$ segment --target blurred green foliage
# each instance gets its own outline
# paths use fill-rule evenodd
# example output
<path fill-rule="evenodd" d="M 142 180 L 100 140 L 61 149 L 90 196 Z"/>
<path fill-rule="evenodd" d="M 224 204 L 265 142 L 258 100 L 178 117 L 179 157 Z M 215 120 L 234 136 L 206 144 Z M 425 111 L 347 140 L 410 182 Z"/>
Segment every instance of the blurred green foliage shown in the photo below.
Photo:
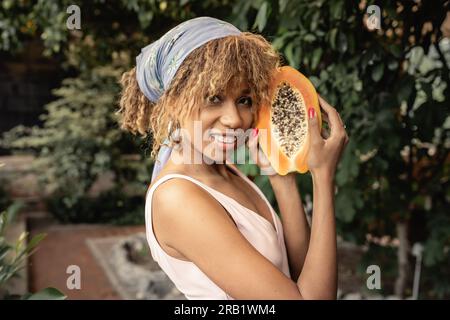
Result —
<path fill-rule="evenodd" d="M 12 243 L 8 242 L 7 235 L 7 230 L 23 206 L 23 202 L 14 202 L 7 206 L 6 209 L 0 212 L 0 299 L 47 300 L 61 300 L 67 297 L 57 289 L 49 287 L 35 293 L 25 293 L 23 296 L 12 294 L 7 290 L 7 285 L 11 279 L 20 276 L 20 271 L 28 266 L 24 263 L 28 257 L 34 253 L 39 243 L 45 238 L 46 234 L 38 234 L 28 240 L 28 233 L 24 232 Z M 2 190 L 2 199 L 4 194 Z"/>
<path fill-rule="evenodd" d="M 338 169 L 337 180 L 336 213 L 339 233 L 345 239 L 359 243 L 367 243 L 366 235 L 396 237 L 396 224 L 407 223 L 409 244 L 422 241 L 425 245 L 423 278 L 426 284 L 423 297 L 450 297 L 449 271 L 450 224 L 449 207 L 449 139 L 450 119 L 449 114 L 450 40 L 442 37 L 441 26 L 448 10 L 443 1 L 395 1 L 366 1 L 359 3 L 344 1 L 237 1 L 231 20 L 242 27 L 254 26 L 271 40 L 273 45 L 283 53 L 287 63 L 299 69 L 311 79 L 322 96 L 339 110 L 351 138 Z M 364 25 L 366 7 L 376 3 L 381 9 L 381 30 L 369 31 Z M 381 251 L 373 249 L 375 244 L 371 242 L 365 261 L 380 265 L 383 270 L 391 268 L 381 258 Z M 300 176 L 299 183 L 303 185 L 302 194 L 311 193 L 309 176 Z M 272 192 L 266 182 L 266 195 Z"/>
<path fill-rule="evenodd" d="M 34 150 L 47 171 L 42 173 L 49 185 L 60 192 L 61 218 L 66 208 L 73 215 L 98 174 L 111 170 L 116 174 L 119 187 L 134 181 L 143 191 L 150 178 L 150 166 L 145 162 L 149 155 L 138 147 L 142 142 L 123 136 L 113 124 L 112 113 L 116 106 L 118 89 L 116 82 L 120 73 L 134 64 L 134 58 L 141 48 L 175 25 L 189 18 L 206 15 L 228 20 L 240 28 L 262 33 L 284 55 L 285 63 L 299 69 L 312 80 L 321 95 L 339 110 L 351 138 L 338 169 L 337 177 L 336 213 L 338 232 L 343 238 L 370 247 L 363 263 L 380 265 L 382 270 L 392 270 L 392 250 L 368 241 L 367 236 L 397 238 L 396 225 L 407 224 L 409 246 L 418 241 L 425 245 L 421 298 L 450 298 L 450 272 L 449 161 L 449 89 L 450 42 L 442 36 L 441 26 L 448 10 L 448 1 L 364 1 L 356 2 L 340 0 L 242 0 L 170 1 L 142 0 L 109 2 L 105 1 L 58 1 L 3 1 L 0 10 L 0 48 L 12 54 L 23 47 L 27 40 L 40 37 L 45 47 L 45 54 L 62 57 L 62 68 L 76 71 L 77 76 L 64 81 L 61 88 L 55 91 L 57 99 L 48 105 L 44 128 L 33 128 L 31 134 L 25 134 L 23 128 L 8 137 L 12 147 L 25 146 Z M 276 202 L 268 181 L 252 164 L 240 168 L 255 180 L 276 208 Z M 81 30 L 68 32 L 65 25 L 66 7 L 75 3 L 81 7 Z M 381 29 L 370 31 L 364 25 L 367 7 L 373 3 L 381 8 Z M 313 198 L 310 175 L 298 175 L 298 181 L 302 195 L 308 201 Z M 141 157 L 131 169 L 128 163 L 120 164 L 120 154 L 139 153 Z M 415 260 L 409 256 L 412 267 Z"/>
<path fill-rule="evenodd" d="M 111 65 L 95 67 L 89 72 L 83 72 L 78 77 L 65 79 L 60 87 L 53 92 L 56 99 L 45 106 L 46 113 L 41 116 L 43 127 L 36 126 L 29 128 L 22 126 L 15 127 L 5 135 L 2 144 L 7 147 L 37 154 L 37 158 L 32 164 L 32 169 L 38 173 L 39 182 L 51 196 L 47 201 L 48 207 L 59 220 L 65 222 L 102 222 L 114 220 L 143 223 L 143 205 L 137 201 L 131 201 L 133 195 L 145 193 L 145 184 L 148 179 L 150 161 L 143 159 L 144 152 L 136 158 L 129 155 L 139 150 L 135 140 L 129 135 L 118 129 L 117 119 L 114 113 L 119 89 L 118 80 L 124 69 L 112 63 Z M 97 198 L 89 196 L 90 191 L 95 189 L 94 184 L 99 177 L 109 173 L 113 173 L 112 190 L 103 190 Z M 130 195 L 123 194 L 126 185 Z M 121 193 L 123 198 L 117 198 Z"/>

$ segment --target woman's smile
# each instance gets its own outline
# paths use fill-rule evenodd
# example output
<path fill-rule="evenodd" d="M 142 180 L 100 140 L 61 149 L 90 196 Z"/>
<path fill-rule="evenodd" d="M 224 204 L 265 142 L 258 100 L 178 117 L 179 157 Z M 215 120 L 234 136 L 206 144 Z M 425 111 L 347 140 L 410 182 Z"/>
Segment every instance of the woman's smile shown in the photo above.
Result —
<path fill-rule="evenodd" d="M 209 136 L 209 140 L 215 144 L 219 149 L 227 150 L 230 149 L 234 149 L 237 145 L 237 139 L 238 141 L 236 134 L 232 134 L 212 133 Z"/>

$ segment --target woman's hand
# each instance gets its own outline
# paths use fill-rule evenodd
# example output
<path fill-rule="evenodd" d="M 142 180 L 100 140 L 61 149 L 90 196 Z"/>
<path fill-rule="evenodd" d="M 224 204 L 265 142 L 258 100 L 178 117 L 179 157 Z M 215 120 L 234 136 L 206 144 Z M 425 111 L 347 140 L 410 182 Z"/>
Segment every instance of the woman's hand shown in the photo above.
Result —
<path fill-rule="evenodd" d="M 309 127 L 310 147 L 307 159 L 307 164 L 310 171 L 313 176 L 318 175 L 333 178 L 336 170 L 337 165 L 341 157 L 343 151 L 349 140 L 348 136 L 345 130 L 344 125 L 338 113 L 335 109 L 319 96 L 320 105 L 323 111 L 323 121 L 329 124 L 330 129 L 329 133 L 322 129 L 322 136 L 319 128 L 318 119 L 314 109 L 310 108 L 308 111 Z"/>
<path fill-rule="evenodd" d="M 248 142 L 248 146 L 251 158 L 253 162 L 257 164 L 261 171 L 261 175 L 275 176 L 278 175 L 274 168 L 271 166 L 270 162 L 263 152 L 259 146 L 258 139 L 258 128 L 254 128 L 250 134 Z"/>

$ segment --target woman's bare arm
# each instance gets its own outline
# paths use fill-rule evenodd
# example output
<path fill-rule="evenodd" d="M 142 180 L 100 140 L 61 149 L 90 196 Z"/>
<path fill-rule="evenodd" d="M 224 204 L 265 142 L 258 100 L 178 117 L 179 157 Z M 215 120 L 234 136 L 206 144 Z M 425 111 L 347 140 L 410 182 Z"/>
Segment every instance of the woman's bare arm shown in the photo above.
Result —
<path fill-rule="evenodd" d="M 299 286 L 281 271 L 271 262 L 254 248 L 236 227 L 222 206 L 208 193 L 203 189 L 189 181 L 181 179 L 172 179 L 162 183 L 155 191 L 153 197 L 153 226 L 157 239 L 181 253 L 197 266 L 217 285 L 235 299 L 302 299 Z"/>
<path fill-rule="evenodd" d="M 283 229 L 285 243 L 289 262 L 291 276 L 293 280 L 297 280 L 303 267 L 308 249 L 310 236 L 310 228 L 307 220 L 299 191 L 297 186 L 295 177 L 296 173 L 291 173 L 285 176 L 273 175 L 268 177 L 276 198 L 280 212 Z"/>
<path fill-rule="evenodd" d="M 312 175 L 313 183 L 313 212 L 310 242 L 304 266 L 299 278 L 304 298 L 314 299 L 318 297 L 335 299 L 337 294 L 337 253 L 334 202 L 334 177 L 337 165 L 344 149 L 349 140 L 337 111 L 319 96 L 320 104 L 327 116 L 331 131 L 327 139 L 322 139 L 317 116 L 313 108 L 309 109 L 309 121 L 310 149 L 308 155 L 308 167 Z"/>
<path fill-rule="evenodd" d="M 302 289 L 307 299 L 336 299 L 337 291 L 337 283 L 336 232 L 334 212 L 334 202 L 333 185 L 328 176 L 317 175 L 313 174 L 313 192 L 314 196 L 313 203 L 313 211 L 310 242 L 304 266 L 298 281 L 302 284 Z"/>
<path fill-rule="evenodd" d="M 342 152 L 348 140 L 343 124 L 336 110 L 319 96 L 320 104 L 325 114 L 324 121 L 328 122 L 331 129 L 330 134 L 324 133 L 328 137 L 324 139 L 321 135 L 317 117 L 313 111 L 309 116 L 309 139 L 310 149 L 308 155 L 308 167 L 313 177 L 313 214 L 311 230 L 309 230 L 298 190 L 293 177 L 296 173 L 291 173 L 285 176 L 277 175 L 268 163 L 267 158 L 258 156 L 257 164 L 266 172 L 271 173 L 270 179 L 280 210 L 292 278 L 298 277 L 297 283 L 304 299 L 335 299 L 337 291 L 337 259 L 336 236 L 334 212 L 334 174 Z M 255 138 L 250 138 L 249 145 L 253 159 L 257 153 Z"/>

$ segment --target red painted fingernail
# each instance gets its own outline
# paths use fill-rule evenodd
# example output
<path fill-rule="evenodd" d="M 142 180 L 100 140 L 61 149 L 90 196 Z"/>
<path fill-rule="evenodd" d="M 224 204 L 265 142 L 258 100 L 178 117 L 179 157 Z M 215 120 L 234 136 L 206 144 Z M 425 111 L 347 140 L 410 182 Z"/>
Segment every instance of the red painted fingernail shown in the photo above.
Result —
<path fill-rule="evenodd" d="M 313 108 L 309 108 L 308 111 L 308 115 L 310 119 L 314 118 L 315 116 L 315 109 Z"/>
<path fill-rule="evenodd" d="M 253 131 L 253 135 L 254 137 L 257 136 L 259 129 L 258 128 L 254 128 Z"/>

